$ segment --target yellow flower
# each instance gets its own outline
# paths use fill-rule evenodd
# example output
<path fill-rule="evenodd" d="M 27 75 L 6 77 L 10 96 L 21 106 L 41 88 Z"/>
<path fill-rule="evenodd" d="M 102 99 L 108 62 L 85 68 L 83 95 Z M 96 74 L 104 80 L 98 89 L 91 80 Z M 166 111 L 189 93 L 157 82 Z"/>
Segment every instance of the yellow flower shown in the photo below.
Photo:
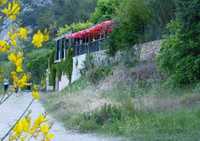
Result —
<path fill-rule="evenodd" d="M 18 79 L 17 84 L 18 87 L 21 88 L 25 88 L 23 87 L 27 86 L 28 79 L 28 75 L 25 74 L 24 73 L 20 79 Z"/>
<path fill-rule="evenodd" d="M 30 120 L 29 122 L 28 118 L 23 118 L 19 121 L 21 124 L 24 132 L 28 132 L 30 127 Z"/>
<path fill-rule="evenodd" d="M 8 37 L 9 35 L 11 45 L 15 47 L 17 46 L 17 40 L 16 42 L 17 37 L 17 33 L 14 33 L 8 32 Z"/>
<path fill-rule="evenodd" d="M 25 141 L 25 137 L 20 137 L 20 141 Z"/>
<path fill-rule="evenodd" d="M 38 91 L 36 90 L 35 89 L 32 93 L 32 96 L 35 100 L 39 100 L 40 99 L 40 95 Z"/>
<path fill-rule="evenodd" d="M 9 7 L 4 8 L 2 11 L 2 13 L 6 15 L 9 19 L 14 20 L 16 20 L 16 17 L 19 13 L 21 8 L 19 2 L 18 2 L 15 0 L 14 1 L 9 3 L 8 6 Z"/>
<path fill-rule="evenodd" d="M 24 39 L 22 40 L 26 40 L 28 35 L 28 29 L 23 27 L 19 28 L 18 34 L 19 38 Z"/>
<path fill-rule="evenodd" d="M 19 75 L 18 77 L 16 72 L 11 72 L 12 80 L 13 80 L 13 84 L 15 88 L 20 87 L 18 88 L 23 88 L 28 85 L 27 84 L 27 83 L 29 79 L 28 75 L 26 74 L 25 73 L 20 76 Z"/>
<path fill-rule="evenodd" d="M 5 52 L 9 50 L 10 48 L 10 47 L 6 41 L 0 40 L 0 52 Z"/>
<path fill-rule="evenodd" d="M 0 6 L 1 6 L 7 3 L 7 0 L 0 0 Z"/>
<path fill-rule="evenodd" d="M 56 136 L 54 134 L 50 133 L 45 136 L 45 140 L 43 141 L 50 141 Z"/>
<path fill-rule="evenodd" d="M 23 126 L 21 121 L 19 121 L 16 125 L 14 129 L 12 130 L 17 134 L 15 135 L 20 136 L 20 134 L 21 134 L 23 130 Z"/>
<path fill-rule="evenodd" d="M 45 40 L 44 38 L 45 38 L 43 34 L 40 32 L 42 31 L 38 31 L 33 37 L 32 43 L 38 48 L 40 48 Z"/>
<path fill-rule="evenodd" d="M 22 53 L 18 52 L 20 53 L 13 53 L 9 54 L 8 58 L 9 60 L 10 61 L 14 64 L 16 65 L 16 71 L 18 72 L 22 72 L 23 71 L 22 67 L 23 61 L 23 57 Z"/>
<path fill-rule="evenodd" d="M 34 126 L 39 127 L 42 123 L 46 121 L 46 117 L 45 116 L 41 114 L 42 115 L 38 115 L 40 116 L 35 120 L 34 125 Z"/>
<path fill-rule="evenodd" d="M 47 41 L 49 40 L 49 33 L 46 29 L 43 34 L 40 30 L 35 34 L 34 35 L 32 41 L 32 42 L 36 48 L 38 48 L 42 47 L 42 44 Z"/>
<path fill-rule="evenodd" d="M 50 129 L 49 125 L 45 123 L 46 124 L 42 124 L 40 128 L 41 132 L 45 135 L 47 135 Z"/>
<path fill-rule="evenodd" d="M 48 33 L 47 29 L 45 29 L 44 34 L 44 40 L 45 42 L 49 40 L 49 31 Z"/>
<path fill-rule="evenodd" d="M 47 121 L 45 115 L 40 114 L 33 123 L 32 120 L 29 116 L 27 116 L 18 121 L 14 128 L 13 129 L 9 137 L 9 141 L 24 141 L 28 139 L 30 137 L 32 137 L 36 139 L 39 137 L 41 138 L 42 137 L 41 141 L 50 141 L 54 138 L 54 134 L 50 133 L 49 132 L 51 128 L 50 124 Z"/>

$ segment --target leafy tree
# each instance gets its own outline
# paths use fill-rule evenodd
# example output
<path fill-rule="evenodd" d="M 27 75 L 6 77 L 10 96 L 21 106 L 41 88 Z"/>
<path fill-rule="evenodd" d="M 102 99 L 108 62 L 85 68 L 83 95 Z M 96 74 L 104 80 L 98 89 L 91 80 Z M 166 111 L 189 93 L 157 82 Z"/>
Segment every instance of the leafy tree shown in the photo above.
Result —
<path fill-rule="evenodd" d="M 166 30 L 166 25 L 173 19 L 175 19 L 176 5 L 176 0 L 147 0 L 148 6 L 151 12 L 151 18 L 150 22 L 145 28 L 145 37 L 147 41 L 152 40 L 160 39 L 162 36 L 162 35 Z"/>
<path fill-rule="evenodd" d="M 169 27 L 170 33 L 169 31 L 169 36 L 164 40 L 158 59 L 158 63 L 161 69 L 165 71 L 176 84 L 180 85 L 191 84 L 196 82 L 200 80 L 200 31 L 198 30 L 200 26 L 200 20 L 199 22 L 200 17 L 199 12 L 200 14 L 200 1 L 198 0 L 193 0 L 189 1 L 185 0 L 178 0 L 177 3 L 177 17 L 176 22 L 172 22 Z"/>
<path fill-rule="evenodd" d="M 110 54 L 114 54 L 118 49 L 124 49 L 124 48 L 133 46 L 136 43 L 142 42 L 144 39 L 144 32 L 145 26 L 149 23 L 150 17 L 150 12 L 144 0 L 124 0 L 121 4 L 117 11 L 115 18 L 116 25 L 112 34 L 111 35 L 110 43 L 112 47 L 110 49 Z"/>
<path fill-rule="evenodd" d="M 92 15 L 91 17 L 91 21 L 94 23 L 97 23 L 108 19 L 112 19 L 112 18 L 116 13 L 117 8 L 120 4 L 120 0 L 98 0 L 97 5 L 95 9 L 95 11 Z"/>
<path fill-rule="evenodd" d="M 21 15 L 21 17 L 23 25 L 30 26 L 34 28 L 41 28 L 56 27 L 60 27 L 65 25 L 66 24 L 71 24 L 75 22 L 79 22 L 86 21 L 89 19 L 90 15 L 94 10 L 96 5 L 96 0 L 53 0 L 50 2 L 42 4 L 35 4 L 35 2 L 34 1 L 30 1 L 22 0 L 23 3 L 26 10 L 25 9 Z"/>
<path fill-rule="evenodd" d="M 46 72 L 47 67 L 48 69 L 48 57 L 51 52 L 51 50 L 49 49 L 45 49 L 45 48 L 43 49 L 35 50 L 27 54 L 26 61 L 27 59 L 26 65 L 27 63 L 27 71 L 31 73 L 32 77 L 32 81 L 35 83 L 40 84 L 40 83 L 42 79 L 43 77 L 44 79 Z"/>

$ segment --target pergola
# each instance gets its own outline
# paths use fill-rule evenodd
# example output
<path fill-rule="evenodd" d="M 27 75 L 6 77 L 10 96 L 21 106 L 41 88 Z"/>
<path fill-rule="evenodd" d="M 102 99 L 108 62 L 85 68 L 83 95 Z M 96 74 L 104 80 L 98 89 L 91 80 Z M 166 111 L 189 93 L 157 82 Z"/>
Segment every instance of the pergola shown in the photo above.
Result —
<path fill-rule="evenodd" d="M 76 56 L 91 52 L 99 51 L 102 44 L 105 39 L 106 37 L 107 39 L 107 35 L 112 32 L 113 21 L 112 20 L 108 20 L 93 26 L 87 29 L 77 32 L 64 35 L 64 36 L 57 40 L 56 59 L 57 60 L 63 59 L 65 56 L 65 49 L 72 47 L 74 52 L 74 56 Z"/>
<path fill-rule="evenodd" d="M 112 20 L 107 20 L 109 21 L 105 21 L 99 24 L 93 26 L 93 27 L 77 32 L 69 34 L 68 34 L 64 37 L 67 39 L 77 39 L 81 40 L 88 39 L 93 39 L 97 38 L 102 35 L 107 34 L 112 32 L 112 24 L 113 24 Z"/>

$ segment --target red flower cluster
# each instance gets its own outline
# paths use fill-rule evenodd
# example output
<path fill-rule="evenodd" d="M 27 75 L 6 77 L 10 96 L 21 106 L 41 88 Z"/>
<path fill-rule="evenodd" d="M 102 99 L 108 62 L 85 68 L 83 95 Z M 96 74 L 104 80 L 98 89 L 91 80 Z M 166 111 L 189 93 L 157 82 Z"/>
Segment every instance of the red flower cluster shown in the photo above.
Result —
<path fill-rule="evenodd" d="M 91 38 L 89 39 L 95 38 L 103 34 L 111 33 L 112 32 L 112 28 L 113 22 L 112 20 L 107 20 L 109 21 L 105 21 L 92 27 L 88 29 L 77 32 L 70 34 L 66 35 L 65 38 L 70 39 L 80 39 Z"/>

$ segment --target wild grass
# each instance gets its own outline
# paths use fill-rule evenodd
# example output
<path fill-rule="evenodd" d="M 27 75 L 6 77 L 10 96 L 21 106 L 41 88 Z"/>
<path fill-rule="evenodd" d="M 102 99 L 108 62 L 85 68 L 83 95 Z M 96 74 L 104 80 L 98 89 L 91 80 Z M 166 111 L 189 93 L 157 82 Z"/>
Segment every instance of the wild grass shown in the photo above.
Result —
<path fill-rule="evenodd" d="M 67 108 L 63 108 L 63 110 L 58 113 L 63 101 L 64 96 L 68 94 L 72 97 L 78 92 L 84 91 L 90 84 L 87 78 L 82 78 L 82 79 L 74 83 L 59 94 L 59 96 L 55 95 L 48 97 L 48 102 L 45 103 L 47 110 L 57 116 L 64 124 L 67 129 L 78 130 L 81 132 L 92 132 L 110 135 L 113 135 L 126 137 L 132 141 L 192 141 L 199 140 L 200 136 L 200 84 L 196 84 L 195 86 L 189 86 L 186 88 L 174 88 L 165 84 L 161 81 L 152 79 L 136 81 L 129 83 L 125 81 L 114 83 L 112 83 L 113 87 L 105 91 L 98 92 L 101 96 L 112 101 L 111 105 L 104 105 L 92 111 L 86 112 L 68 112 Z M 78 105 L 67 105 L 72 109 Z M 53 104 L 56 100 L 58 104 Z M 62 102 L 58 102 L 62 99 Z"/>
<path fill-rule="evenodd" d="M 64 98 L 71 96 L 69 95 L 74 95 L 74 93 L 79 92 L 79 91 L 84 89 L 89 86 L 89 82 L 83 77 L 82 78 L 75 82 L 70 85 L 60 92 L 57 92 L 45 93 L 42 95 L 42 99 L 44 106 L 48 112 L 53 113 L 57 114 L 55 113 L 60 110 L 58 109 L 61 108 L 62 104 L 62 101 L 60 100 L 66 99 Z M 68 106 L 72 106 L 74 105 L 70 105 Z M 62 114 L 64 114 L 63 112 Z"/>
<path fill-rule="evenodd" d="M 81 132 L 95 132 L 103 134 L 121 136 L 126 137 L 131 139 L 129 140 L 148 141 L 181 141 L 198 140 L 200 136 L 199 129 L 200 131 L 200 103 L 199 105 L 200 97 L 198 91 L 198 85 L 192 89 L 179 89 L 169 90 L 165 89 L 158 84 L 152 85 L 149 87 L 149 90 L 143 87 L 133 87 L 131 88 L 121 84 L 122 85 L 117 85 L 111 90 L 104 93 L 103 96 L 118 102 L 120 105 L 106 105 L 100 108 L 90 112 L 80 113 L 64 113 L 58 117 L 63 122 L 66 128 L 74 130 L 78 130 Z M 148 110 L 143 109 L 139 111 L 135 106 L 134 99 L 137 99 L 137 97 L 147 97 L 155 96 L 155 98 L 159 97 L 158 102 L 156 107 L 160 109 L 158 110 L 154 109 Z M 71 86 L 71 90 L 68 88 L 63 91 L 63 94 L 70 91 L 71 92 L 79 91 L 86 86 L 83 79 Z M 177 105 L 174 106 L 169 103 L 163 107 L 161 100 L 166 98 L 166 97 L 172 101 L 176 98 L 179 100 Z M 50 100 L 48 105 L 49 111 L 55 111 L 60 107 L 50 106 L 51 102 Z M 55 100 L 55 98 L 50 98 L 51 100 Z M 151 99 L 147 99 L 148 101 L 153 100 Z"/>
<path fill-rule="evenodd" d="M 76 81 L 72 84 L 64 89 L 62 92 L 65 93 L 71 93 L 79 91 L 84 89 L 90 85 L 90 83 L 85 77 L 81 77 L 80 79 Z"/>
<path fill-rule="evenodd" d="M 113 108 L 113 110 L 104 111 L 103 109 L 90 113 L 81 114 L 70 118 L 70 127 L 75 127 L 75 129 L 78 129 L 83 132 L 94 132 L 94 131 L 105 134 L 112 135 L 122 136 L 131 138 L 132 140 L 147 141 L 175 141 L 173 140 L 179 141 L 198 140 L 200 136 L 199 129 L 200 131 L 200 109 L 199 104 L 193 107 L 187 108 L 186 107 L 170 111 L 154 112 L 132 111 L 127 112 L 127 109 L 121 108 Z M 69 121 L 65 123 L 69 125 Z M 64 119 L 67 121 L 69 119 Z"/>

